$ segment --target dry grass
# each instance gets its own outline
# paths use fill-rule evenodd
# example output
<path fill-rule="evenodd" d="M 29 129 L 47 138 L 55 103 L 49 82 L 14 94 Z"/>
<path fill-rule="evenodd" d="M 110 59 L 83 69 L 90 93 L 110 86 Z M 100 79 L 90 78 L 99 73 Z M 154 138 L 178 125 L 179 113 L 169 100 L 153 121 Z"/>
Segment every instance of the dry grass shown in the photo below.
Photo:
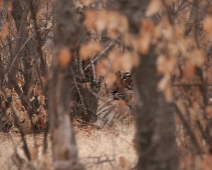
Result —
<path fill-rule="evenodd" d="M 124 126 L 119 124 L 112 128 L 107 128 L 97 129 L 91 126 L 76 126 L 75 129 L 78 147 L 79 149 L 79 154 L 80 162 L 86 167 L 84 168 L 92 170 L 94 169 L 101 170 L 120 169 L 130 169 L 135 166 L 136 162 L 136 153 L 133 147 L 133 141 L 135 130 L 134 125 Z M 46 155 L 42 155 L 43 141 L 43 134 L 35 135 L 26 135 L 26 140 L 30 150 L 32 161 L 27 161 L 27 159 L 22 148 L 23 145 L 20 134 L 11 132 L 6 134 L 4 133 L 0 133 L 0 169 L 3 170 L 30 169 L 52 169 L 51 164 L 52 164 L 51 155 L 51 144 L 49 135 L 48 137 L 48 150 Z"/>

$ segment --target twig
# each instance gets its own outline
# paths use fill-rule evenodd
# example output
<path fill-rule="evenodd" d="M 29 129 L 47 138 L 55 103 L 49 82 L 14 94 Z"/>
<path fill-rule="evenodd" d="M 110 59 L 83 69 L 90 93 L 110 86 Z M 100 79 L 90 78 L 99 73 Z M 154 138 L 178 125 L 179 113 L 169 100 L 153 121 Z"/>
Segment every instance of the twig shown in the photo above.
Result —
<path fill-rule="evenodd" d="M 86 115 L 88 115 L 84 102 L 81 94 L 79 90 L 79 88 L 75 78 L 73 70 L 71 68 L 71 70 L 73 77 L 76 88 L 80 98 L 81 102 L 83 106 L 83 108 L 85 112 Z"/>
<path fill-rule="evenodd" d="M 93 59 L 93 63 L 97 62 L 97 60 L 99 60 L 103 55 L 109 51 L 119 38 L 121 36 L 118 36 L 115 40 L 110 43 L 102 52 Z"/>
<path fill-rule="evenodd" d="M 46 75 L 45 74 L 46 61 L 44 59 L 42 50 L 41 39 L 40 31 L 38 30 L 38 26 L 36 20 L 36 16 L 34 6 L 33 1 L 29 1 L 29 5 L 31 13 L 34 23 L 36 37 L 37 43 L 37 50 L 40 57 L 41 63 L 41 69 L 42 75 Z"/>
<path fill-rule="evenodd" d="M 188 123 L 184 117 L 182 113 L 176 104 L 174 104 L 176 112 L 176 113 L 179 117 L 187 131 L 191 138 L 191 140 L 196 148 L 198 153 L 201 154 L 203 153 L 201 148 L 198 142 L 197 141 L 196 137 L 190 127 Z"/>
<path fill-rule="evenodd" d="M 21 136 L 23 143 L 23 149 L 26 156 L 29 162 L 31 159 L 31 157 L 29 149 L 25 138 L 25 135 L 19 124 L 20 123 L 17 123 L 17 127 L 19 128 Z M 14 107 L 12 107 L 12 109 L 15 114 L 14 115 L 16 120 L 14 120 L 18 122 L 18 117 L 15 111 L 14 112 Z"/>
<path fill-rule="evenodd" d="M 34 32 L 24 43 L 18 52 L 15 56 L 9 68 L 8 69 L 7 74 L 9 74 L 11 70 L 11 69 L 13 66 L 20 53 L 28 42 L 35 34 Z M 40 31 L 48 29 L 52 29 L 50 28 L 43 28 L 45 29 L 41 29 L 38 31 Z M 5 79 L 4 80 L 5 82 Z"/>
<path fill-rule="evenodd" d="M 172 87 L 179 87 L 188 86 L 186 87 L 193 86 L 202 86 L 202 83 L 198 84 L 193 83 L 195 84 L 190 83 L 192 84 L 187 83 L 189 84 L 182 84 L 178 83 L 180 84 L 172 84 Z M 204 86 L 212 86 L 212 84 L 208 83 L 209 84 L 204 83 Z"/>
<path fill-rule="evenodd" d="M 111 49 L 116 42 L 120 36 L 119 36 L 113 41 L 100 53 L 92 60 L 91 60 L 94 65 L 101 57 L 102 57 Z M 90 65 L 89 63 L 85 68 L 84 71 L 88 69 Z"/>
<path fill-rule="evenodd" d="M 5 122 L 0 128 L 0 132 L 2 129 L 6 124 L 7 123 L 10 121 L 8 120 L 6 121 Z"/>
<path fill-rule="evenodd" d="M 96 83 L 97 78 L 96 77 L 96 75 L 94 63 L 92 60 L 90 60 L 92 68 L 93 75 L 93 79 Z"/>
<path fill-rule="evenodd" d="M 18 52 L 15 56 L 7 72 L 7 74 L 9 74 L 11 69 L 13 66 L 16 60 L 20 53 L 23 49 L 27 43 L 35 34 L 32 34 L 25 42 L 22 46 Z M 5 79 L 4 80 L 5 82 Z"/>

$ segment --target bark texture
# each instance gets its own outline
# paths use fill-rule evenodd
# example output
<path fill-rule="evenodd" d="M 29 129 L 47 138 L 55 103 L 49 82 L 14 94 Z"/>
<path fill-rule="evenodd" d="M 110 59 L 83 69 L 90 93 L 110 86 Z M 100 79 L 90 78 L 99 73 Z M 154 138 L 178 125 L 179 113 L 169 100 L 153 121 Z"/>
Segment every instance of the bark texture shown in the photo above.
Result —
<path fill-rule="evenodd" d="M 71 54 L 71 49 L 75 46 L 77 31 L 77 23 L 74 18 L 73 0 L 56 0 L 54 4 L 54 17 L 57 23 L 55 31 L 55 55 L 53 59 L 51 72 L 49 76 L 50 80 L 49 85 L 48 96 L 50 119 L 50 123 L 52 134 L 52 142 L 53 156 L 54 168 L 59 170 L 82 169 L 82 167 L 77 163 L 78 155 L 76 143 L 70 117 L 70 89 L 72 89 L 74 85 L 73 82 L 74 76 L 72 71 L 70 71 L 72 64 L 66 67 L 62 67 L 58 61 L 58 56 L 61 49 L 66 48 L 70 49 Z"/>
<path fill-rule="evenodd" d="M 137 128 L 136 141 L 138 154 L 139 158 L 138 160 L 137 169 L 142 170 L 176 170 L 178 165 L 177 152 L 175 137 L 174 110 L 173 103 L 167 103 L 164 97 L 163 93 L 157 91 L 157 87 L 158 83 L 161 78 L 157 74 L 157 69 L 156 64 L 157 56 L 154 51 L 155 47 L 151 46 L 148 54 L 146 55 L 139 54 L 141 58 L 141 61 L 138 67 L 134 68 L 132 74 L 133 78 L 133 82 L 137 103 L 135 112 L 137 124 Z M 125 14 L 128 18 L 131 33 L 136 36 L 139 36 L 139 32 L 142 18 L 145 18 L 145 11 L 151 1 L 145 0 L 140 1 L 138 0 L 131 1 L 129 0 L 119 0 L 119 8 L 121 12 Z M 152 19 L 155 23 L 157 22 L 155 16 L 147 19 Z"/>

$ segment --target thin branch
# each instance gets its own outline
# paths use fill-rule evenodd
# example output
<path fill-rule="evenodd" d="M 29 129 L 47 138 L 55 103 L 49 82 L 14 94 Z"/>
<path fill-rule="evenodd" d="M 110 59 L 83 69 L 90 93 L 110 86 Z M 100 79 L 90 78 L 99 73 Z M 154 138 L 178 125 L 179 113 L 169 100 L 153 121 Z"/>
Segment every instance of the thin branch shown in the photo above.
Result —
<path fill-rule="evenodd" d="M 93 79 L 96 83 L 97 78 L 96 77 L 96 73 L 94 64 L 93 60 L 90 60 L 92 68 L 93 75 Z"/>
<path fill-rule="evenodd" d="M 33 3 L 34 2 L 30 0 L 29 4 L 31 12 L 31 13 L 34 23 L 35 30 L 37 43 L 37 49 L 40 57 L 41 63 L 41 69 L 42 75 L 46 75 L 45 74 L 46 61 L 44 59 L 42 50 L 41 39 L 40 31 L 38 30 L 38 26 L 36 20 L 36 15 L 35 8 Z"/>
<path fill-rule="evenodd" d="M 118 40 L 120 36 L 118 36 L 115 40 L 110 43 L 102 52 L 93 59 L 93 63 L 97 62 L 97 61 L 109 51 L 117 41 Z"/>
<path fill-rule="evenodd" d="M 191 138 L 191 140 L 196 148 L 198 153 L 201 154 L 203 154 L 202 150 L 198 142 L 197 141 L 196 137 L 190 127 L 187 121 L 184 117 L 182 113 L 176 104 L 174 104 L 176 112 L 177 116 L 178 115 L 184 126 Z"/>
<path fill-rule="evenodd" d="M 119 36 L 113 41 L 100 53 L 92 60 L 91 60 L 93 64 L 94 64 L 102 57 L 110 50 L 111 50 L 111 49 L 116 42 L 118 40 Z M 84 69 L 84 71 L 88 69 L 90 66 L 90 62 Z"/>
<path fill-rule="evenodd" d="M 86 115 L 88 115 L 84 102 L 81 94 L 79 90 L 78 84 L 77 84 L 73 70 L 71 68 L 71 70 L 73 77 L 76 88 L 80 98 L 81 102 L 83 106 L 83 108 L 85 112 Z"/>

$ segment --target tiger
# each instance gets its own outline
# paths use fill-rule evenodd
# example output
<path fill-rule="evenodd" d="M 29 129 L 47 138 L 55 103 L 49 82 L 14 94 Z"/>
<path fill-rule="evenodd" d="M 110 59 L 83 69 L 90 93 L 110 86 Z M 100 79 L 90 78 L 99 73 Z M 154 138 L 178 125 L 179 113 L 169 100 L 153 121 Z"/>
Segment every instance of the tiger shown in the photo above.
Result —
<path fill-rule="evenodd" d="M 126 122 L 127 119 L 130 123 L 133 119 L 133 115 L 132 113 L 134 106 L 134 101 L 133 103 L 134 98 L 132 86 L 132 82 L 131 75 L 129 72 L 119 71 L 117 72 L 116 73 L 117 79 L 112 88 L 110 90 L 104 83 L 101 89 L 100 95 L 98 103 L 97 114 L 96 112 L 97 118 L 97 120 L 95 124 L 99 126 L 103 126 L 105 125 L 112 126 L 115 122 L 119 121 L 120 122 Z"/>

